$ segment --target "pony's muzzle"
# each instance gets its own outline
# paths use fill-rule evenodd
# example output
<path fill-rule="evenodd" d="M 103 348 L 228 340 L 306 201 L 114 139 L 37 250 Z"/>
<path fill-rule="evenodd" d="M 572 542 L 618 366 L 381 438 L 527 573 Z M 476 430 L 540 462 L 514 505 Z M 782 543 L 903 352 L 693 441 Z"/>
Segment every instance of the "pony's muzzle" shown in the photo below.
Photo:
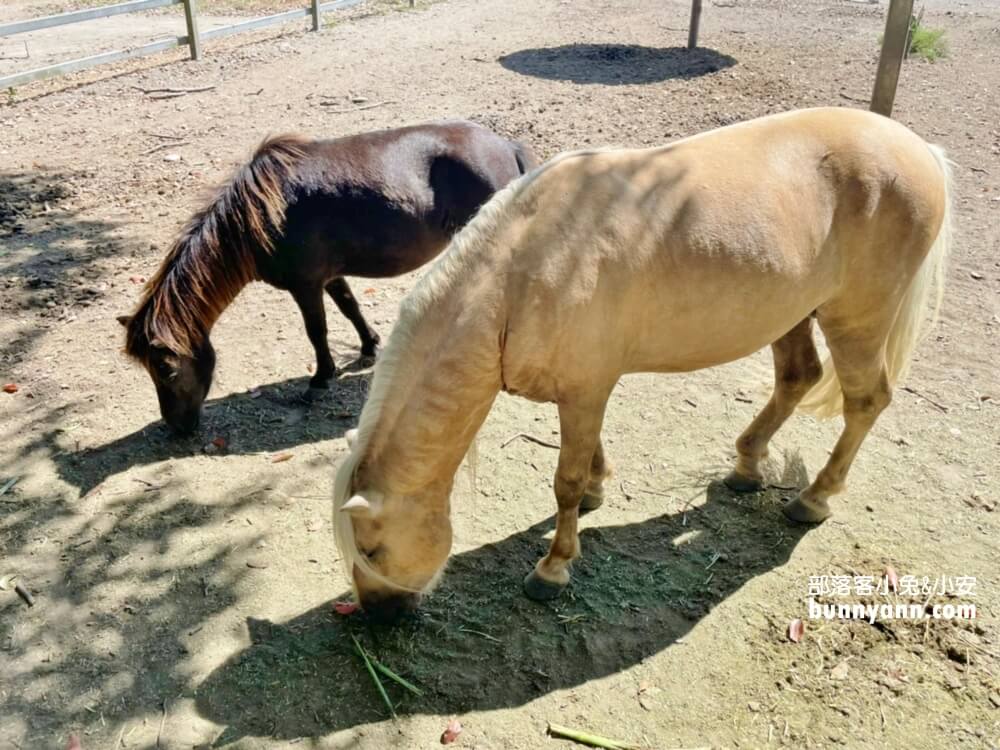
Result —
<path fill-rule="evenodd" d="M 173 432 L 178 435 L 185 436 L 190 435 L 198 429 L 200 422 L 200 409 L 177 415 L 163 415 L 164 420 Z"/>
<path fill-rule="evenodd" d="M 420 595 L 412 593 L 393 593 L 384 595 L 378 594 L 367 594 L 361 597 L 361 607 L 371 620 L 382 623 L 392 623 L 404 616 L 415 613 L 420 603 Z"/>

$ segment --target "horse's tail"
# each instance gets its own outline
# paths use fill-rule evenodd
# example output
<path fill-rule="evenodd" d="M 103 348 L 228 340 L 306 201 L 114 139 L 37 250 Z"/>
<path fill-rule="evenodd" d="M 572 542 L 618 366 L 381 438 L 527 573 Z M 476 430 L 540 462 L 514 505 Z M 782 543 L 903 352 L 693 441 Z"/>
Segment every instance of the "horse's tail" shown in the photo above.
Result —
<path fill-rule="evenodd" d="M 917 273 L 903 297 L 900 309 L 889 333 L 885 350 L 885 364 L 890 385 L 897 383 L 907 372 L 912 354 L 926 330 L 937 321 L 943 297 L 946 267 L 952 240 L 952 202 L 953 184 L 951 164 L 941 147 L 927 144 L 942 174 L 944 183 L 945 205 L 942 223 L 937 236 Z M 843 394 L 830 357 L 823 364 L 823 375 L 799 405 L 799 409 L 820 418 L 830 418 L 843 412 Z"/>
<path fill-rule="evenodd" d="M 533 150 L 527 144 L 513 139 L 510 143 L 513 149 L 516 162 L 521 175 L 526 174 L 537 166 L 539 162 Z"/>

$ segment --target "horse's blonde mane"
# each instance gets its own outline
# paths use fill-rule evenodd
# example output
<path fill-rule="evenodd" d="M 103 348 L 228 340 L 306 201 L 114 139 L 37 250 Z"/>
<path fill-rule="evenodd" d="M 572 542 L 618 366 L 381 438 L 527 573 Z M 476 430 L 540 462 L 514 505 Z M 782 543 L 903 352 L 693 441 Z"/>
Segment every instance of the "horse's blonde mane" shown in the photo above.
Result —
<path fill-rule="evenodd" d="M 368 576 L 391 588 L 410 590 L 404 586 L 388 580 L 372 567 L 367 558 L 357 551 L 350 514 L 339 511 L 354 493 L 353 480 L 362 459 L 379 449 L 377 441 L 379 426 L 389 411 L 402 408 L 409 389 L 398 387 L 412 372 L 406 361 L 420 332 L 420 324 L 426 312 L 441 300 L 454 294 L 465 272 L 482 252 L 490 252 L 490 242 L 515 205 L 514 199 L 542 173 L 566 158 L 593 152 L 582 151 L 562 154 L 511 183 L 496 193 L 452 240 L 448 247 L 431 265 L 427 272 L 400 304 L 398 320 L 374 370 L 372 386 L 361 414 L 353 447 L 340 463 L 336 472 L 333 503 L 333 525 L 335 538 L 349 580 L 353 584 L 352 567 L 356 566 Z"/>

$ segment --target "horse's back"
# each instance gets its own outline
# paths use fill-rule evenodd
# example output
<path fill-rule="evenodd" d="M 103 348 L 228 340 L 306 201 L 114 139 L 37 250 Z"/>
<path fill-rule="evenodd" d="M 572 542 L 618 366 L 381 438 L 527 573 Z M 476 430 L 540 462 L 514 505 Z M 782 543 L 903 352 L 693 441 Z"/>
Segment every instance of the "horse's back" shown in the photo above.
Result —
<path fill-rule="evenodd" d="M 285 287 L 302 282 L 303 274 L 311 279 L 327 279 L 342 275 L 372 277 L 395 276 L 417 268 L 440 252 L 457 229 L 464 225 L 493 193 L 521 174 L 516 144 L 475 123 L 460 120 L 437 122 L 308 142 L 294 173 L 285 186 L 287 204 L 285 236 L 277 243 L 277 253 L 261 262 L 266 282 Z"/>
<path fill-rule="evenodd" d="M 529 178 L 513 208 L 511 236 L 517 236 L 510 285 L 514 302 L 512 333 L 519 328 L 526 336 L 522 354 L 532 371 L 553 367 L 552 352 L 532 351 L 530 342 L 558 330 L 557 340 L 575 341 L 573 367 L 599 371 L 690 370 L 737 359 L 768 345 L 855 280 L 856 266 L 913 274 L 927 247 L 901 248 L 894 235 L 904 243 L 924 234 L 932 238 L 939 225 L 944 182 L 926 144 L 907 129 L 885 118 L 854 110 L 816 109 L 768 117 L 702 134 L 656 149 L 608 151 L 561 156 Z"/>

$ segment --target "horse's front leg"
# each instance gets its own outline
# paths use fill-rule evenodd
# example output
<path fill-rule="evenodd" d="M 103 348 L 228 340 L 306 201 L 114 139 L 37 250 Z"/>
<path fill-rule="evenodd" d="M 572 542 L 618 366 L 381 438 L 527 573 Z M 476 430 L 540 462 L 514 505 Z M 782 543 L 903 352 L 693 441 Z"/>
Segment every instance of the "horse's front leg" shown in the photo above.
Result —
<path fill-rule="evenodd" d="M 322 287 L 307 287 L 293 290 L 292 294 L 302 314 L 308 337 L 314 348 L 317 360 L 316 372 L 310 381 L 310 388 L 327 388 L 330 379 L 336 375 L 336 368 L 329 347 L 327 336 L 327 327 Z"/>
<path fill-rule="evenodd" d="M 590 468 L 589 480 L 579 507 L 580 512 L 587 512 L 598 508 L 604 503 L 604 490 L 603 483 L 613 473 L 611 465 L 607 460 L 604 453 L 602 442 L 598 440 Z"/>
<path fill-rule="evenodd" d="M 580 553 L 577 524 L 581 501 L 591 482 L 591 473 L 600 445 L 599 437 L 607 398 L 596 402 L 561 404 L 559 408 L 561 439 L 559 460 L 554 483 L 554 490 L 557 502 L 556 530 L 548 553 L 524 580 L 524 591 L 529 598 L 540 600 L 554 599 L 568 584 L 570 579 L 569 566 Z M 600 464 L 604 465 L 602 448 Z"/>
<path fill-rule="evenodd" d="M 347 282 L 342 276 L 327 284 L 326 290 L 342 313 L 352 324 L 355 328 L 361 341 L 361 353 L 363 357 L 374 357 L 380 340 L 379 335 L 369 326 L 362 313 L 356 299 Z"/>

